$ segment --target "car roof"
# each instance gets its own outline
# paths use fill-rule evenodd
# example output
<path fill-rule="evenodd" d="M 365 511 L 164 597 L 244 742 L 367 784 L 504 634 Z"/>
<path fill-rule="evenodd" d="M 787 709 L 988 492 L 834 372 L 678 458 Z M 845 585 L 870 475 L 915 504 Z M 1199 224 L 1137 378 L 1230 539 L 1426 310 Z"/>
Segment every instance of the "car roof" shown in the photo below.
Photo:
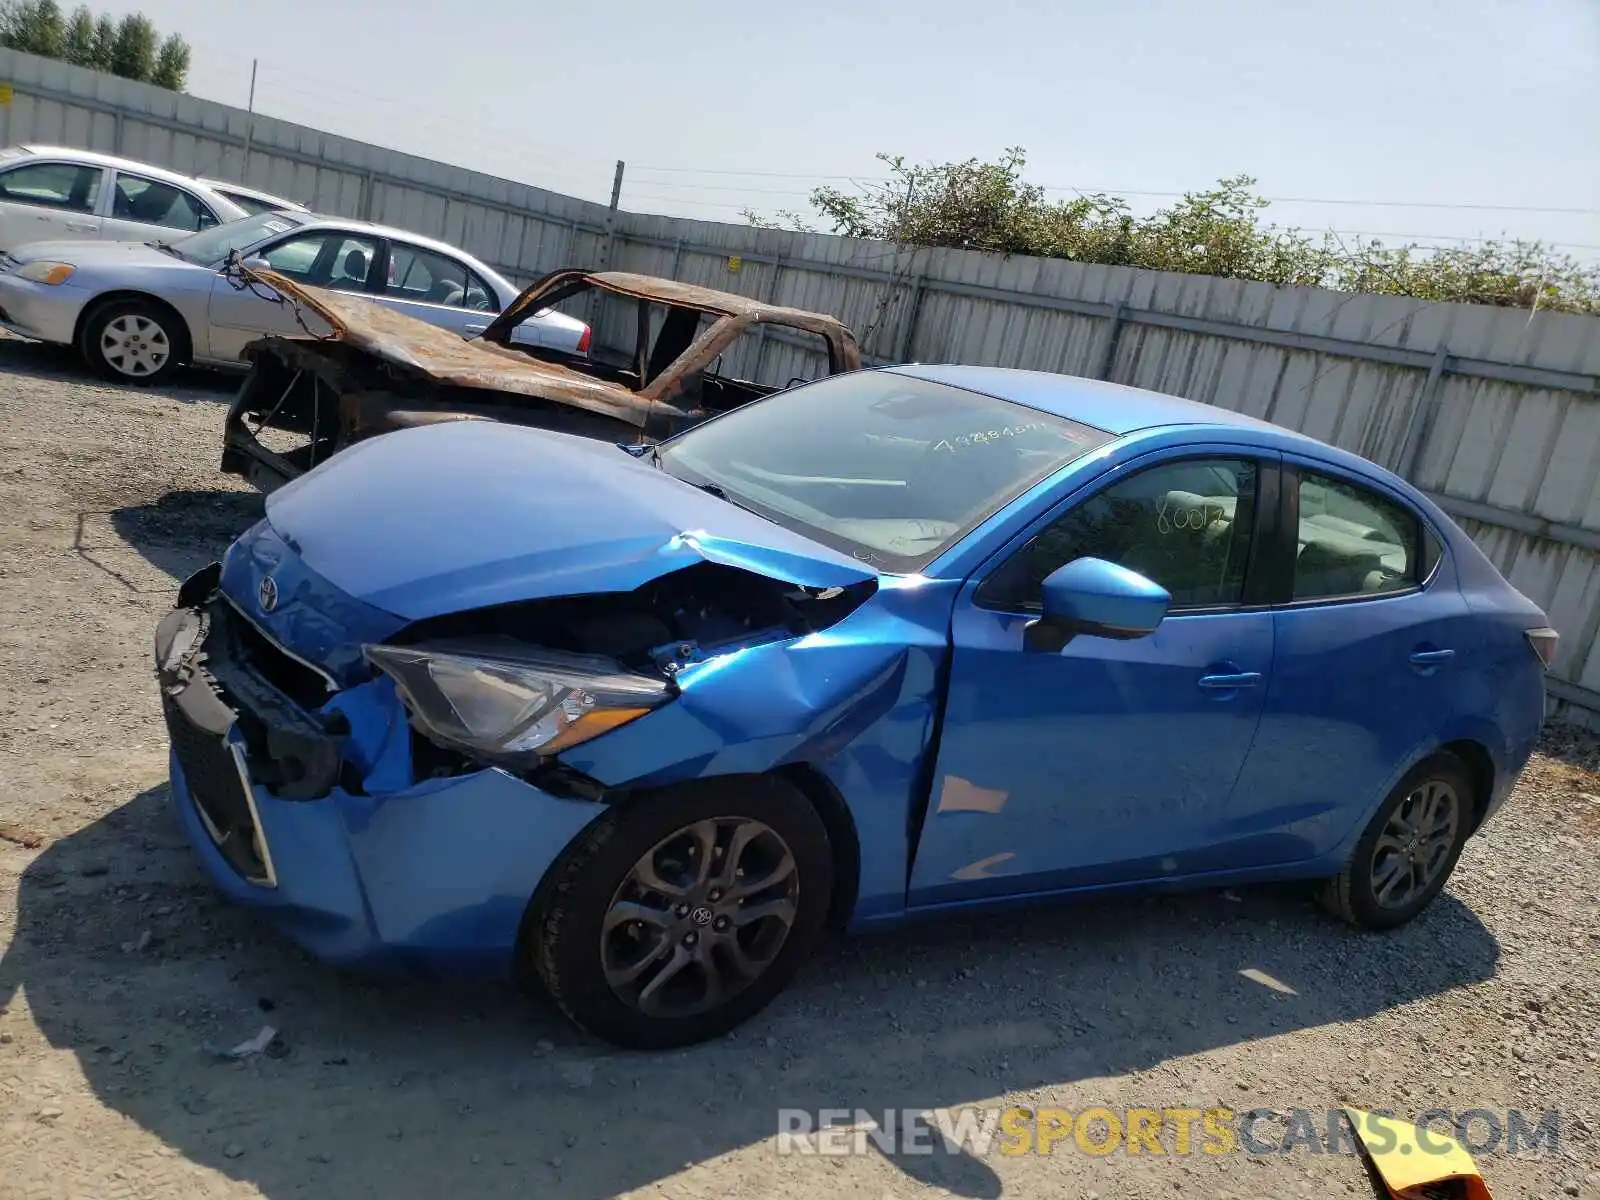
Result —
<path fill-rule="evenodd" d="M 1237 412 L 1159 392 L 1097 380 L 1033 370 L 980 366 L 905 364 L 884 369 L 981 393 L 1080 422 L 1119 436 L 1146 429 L 1174 425 L 1241 426 L 1283 433 L 1292 431 Z"/>
<path fill-rule="evenodd" d="M 1247 430 L 1266 435 L 1265 443 L 1384 480 L 1415 498 L 1416 487 L 1378 463 L 1297 431 L 1238 412 L 1160 392 L 1086 378 L 1025 369 L 956 365 L 904 364 L 880 369 L 978 392 L 1078 422 L 1119 437 L 1143 431 L 1173 427 Z"/>
<path fill-rule="evenodd" d="M 282 196 L 246 185 L 210 177 L 198 176 L 198 181 L 218 191 L 249 196 L 259 200 L 285 205 L 298 212 L 309 212 L 309 208 L 305 205 Z"/>

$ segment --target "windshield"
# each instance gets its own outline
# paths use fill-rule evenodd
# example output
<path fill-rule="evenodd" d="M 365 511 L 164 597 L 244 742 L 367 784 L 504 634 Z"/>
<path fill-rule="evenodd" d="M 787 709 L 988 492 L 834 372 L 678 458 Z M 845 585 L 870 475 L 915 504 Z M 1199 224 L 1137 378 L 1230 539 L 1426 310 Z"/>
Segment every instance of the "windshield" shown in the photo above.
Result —
<path fill-rule="evenodd" d="M 996 510 L 1062 466 L 1112 438 L 1108 433 L 1044 412 L 960 388 L 881 370 L 839 375 L 769 397 L 691 430 L 659 447 L 658 462 L 668 472 L 881 569 L 898 572 L 919 570 Z"/>
<path fill-rule="evenodd" d="M 232 221 L 172 242 L 170 247 L 187 260 L 202 265 L 218 263 L 235 250 L 244 250 L 267 238 L 287 231 L 304 223 L 306 218 L 294 213 L 271 212 Z"/>

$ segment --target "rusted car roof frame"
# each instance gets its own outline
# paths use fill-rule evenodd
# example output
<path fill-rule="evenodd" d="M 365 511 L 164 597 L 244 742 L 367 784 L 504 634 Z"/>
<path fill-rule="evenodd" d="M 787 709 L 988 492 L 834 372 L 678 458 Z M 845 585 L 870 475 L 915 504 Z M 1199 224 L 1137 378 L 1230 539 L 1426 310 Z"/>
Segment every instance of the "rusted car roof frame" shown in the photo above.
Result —
<path fill-rule="evenodd" d="M 508 392 L 571 405 L 644 428 L 652 415 L 670 411 L 692 376 L 707 369 L 739 336 L 760 324 L 795 327 L 820 335 L 827 346 L 830 375 L 860 368 L 860 351 L 850 330 L 835 318 L 668 280 L 619 272 L 592 272 L 569 267 L 550 273 L 529 287 L 476 338 L 469 339 L 388 310 L 368 296 L 330 291 L 299 284 L 272 270 L 241 265 L 235 268 L 245 279 L 279 292 L 289 304 L 308 307 L 331 327 L 324 340 L 347 341 L 395 367 L 430 380 L 474 389 Z M 640 391 L 520 352 L 505 343 L 521 320 L 590 286 L 621 296 L 699 311 L 718 318 Z"/>

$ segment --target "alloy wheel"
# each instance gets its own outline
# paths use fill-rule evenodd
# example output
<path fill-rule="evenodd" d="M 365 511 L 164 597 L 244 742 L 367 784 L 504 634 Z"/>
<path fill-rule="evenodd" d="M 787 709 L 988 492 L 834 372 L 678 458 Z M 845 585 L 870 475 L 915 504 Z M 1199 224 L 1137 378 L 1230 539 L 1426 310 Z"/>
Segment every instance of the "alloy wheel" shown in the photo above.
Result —
<path fill-rule="evenodd" d="M 1375 843 L 1370 877 L 1375 902 L 1383 909 L 1402 909 L 1431 887 L 1449 864 L 1463 810 L 1458 793 L 1450 783 L 1438 779 L 1421 782 L 1392 812 Z"/>
<path fill-rule="evenodd" d="M 127 313 L 108 321 L 101 334 L 99 350 L 103 358 L 118 373 L 132 377 L 148 377 L 160 371 L 171 357 L 172 349 L 167 333 L 155 320 L 137 313 Z"/>
<path fill-rule="evenodd" d="M 614 895 L 601 925 L 601 963 L 607 985 L 624 1003 L 649 1017 L 689 1017 L 719 1006 L 755 982 L 779 954 L 798 913 L 799 879 L 794 856 L 784 839 L 768 825 L 745 817 L 698 820 L 661 840 L 635 863 Z"/>

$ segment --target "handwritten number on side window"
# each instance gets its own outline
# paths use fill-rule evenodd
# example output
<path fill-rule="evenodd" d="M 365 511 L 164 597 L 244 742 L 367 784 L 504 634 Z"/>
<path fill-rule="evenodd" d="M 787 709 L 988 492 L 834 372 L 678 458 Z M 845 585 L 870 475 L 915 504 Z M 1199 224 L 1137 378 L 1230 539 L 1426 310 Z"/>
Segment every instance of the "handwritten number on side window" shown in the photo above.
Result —
<path fill-rule="evenodd" d="M 1156 516 L 1156 528 L 1163 536 L 1177 530 L 1202 531 L 1215 521 L 1227 519 L 1227 510 L 1221 505 L 1203 504 L 1198 507 L 1185 507 L 1169 511 L 1168 499 L 1164 497 Z"/>

